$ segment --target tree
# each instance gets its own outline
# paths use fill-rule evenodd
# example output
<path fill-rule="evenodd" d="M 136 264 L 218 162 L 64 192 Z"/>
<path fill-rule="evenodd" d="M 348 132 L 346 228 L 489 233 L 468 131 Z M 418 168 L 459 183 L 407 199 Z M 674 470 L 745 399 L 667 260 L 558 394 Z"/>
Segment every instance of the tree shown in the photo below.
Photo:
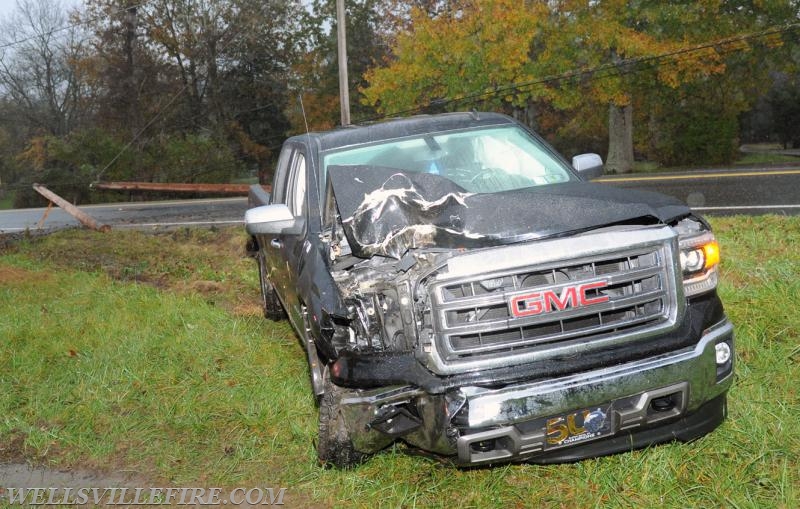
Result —
<path fill-rule="evenodd" d="M 85 11 L 79 14 L 78 19 L 92 35 L 91 48 L 77 64 L 85 70 L 86 79 L 98 90 L 96 124 L 118 135 L 133 138 L 157 112 L 162 98 L 176 92 L 169 67 L 157 53 L 146 36 L 147 29 L 142 22 L 141 13 L 136 0 L 89 0 L 85 6 Z M 159 123 L 154 127 L 161 129 L 168 128 L 167 124 Z"/>
<path fill-rule="evenodd" d="M 767 94 L 766 100 L 773 121 L 772 126 L 772 133 L 782 145 L 784 149 L 800 145 L 800 79 L 795 75 L 790 77 L 784 74 L 775 75 L 775 82 Z"/>
<path fill-rule="evenodd" d="M 57 135 L 63 135 L 78 127 L 91 116 L 93 111 L 92 90 L 86 87 L 79 69 L 74 65 L 85 53 L 84 35 L 77 26 L 68 26 L 66 12 L 59 1 L 43 0 L 19 0 L 16 9 L 0 28 L 0 47 L 0 85 L 5 101 L 6 119 L 13 118 L 13 129 Z"/>
<path fill-rule="evenodd" d="M 294 107 L 295 101 L 290 102 L 290 112 L 294 132 L 305 132 L 307 122 L 310 129 L 329 129 L 339 124 L 340 118 L 335 0 L 315 0 L 305 23 L 309 30 L 310 38 L 309 43 L 310 49 L 295 66 L 293 88 L 302 99 L 305 119 L 299 106 Z M 393 17 L 386 15 L 391 13 L 391 3 L 387 0 L 348 0 L 345 4 L 346 8 L 348 71 L 352 117 L 356 121 L 375 116 L 375 109 L 357 98 L 357 92 L 365 86 L 364 73 L 378 62 L 382 62 L 388 55 L 388 40 L 394 33 Z"/>
<path fill-rule="evenodd" d="M 302 32 L 298 22 L 303 7 L 291 0 L 159 0 L 144 3 L 133 0 L 87 0 L 86 20 L 94 30 L 95 51 L 85 64 L 91 68 L 103 91 L 100 120 L 122 135 L 136 140 L 135 150 L 147 150 L 146 144 L 165 146 L 164 137 L 170 138 L 180 147 L 203 137 L 236 157 L 238 172 L 250 169 L 266 174 L 276 141 L 284 136 L 289 126 L 284 113 L 291 67 L 303 49 Z M 149 171 L 151 178 L 165 173 Z M 199 174 L 182 178 L 206 178 Z"/>
<path fill-rule="evenodd" d="M 98 178 L 198 182 L 223 181 L 257 172 L 263 180 L 269 177 L 271 163 L 290 126 L 286 113 L 291 84 L 296 83 L 295 65 L 306 52 L 311 37 L 302 25 L 306 10 L 301 2 L 290 0 L 84 0 L 84 10 L 67 15 L 59 3 L 47 0 L 21 0 L 18 12 L 4 26 L 0 47 L 0 152 L 10 155 L 0 169 L 4 182 L 11 178 L 24 186 L 32 178 L 64 185 L 78 202 L 97 197 L 66 184 L 71 180 L 79 187 Z M 82 164 L 70 154 L 86 159 Z"/>
<path fill-rule="evenodd" d="M 407 31 L 399 33 L 392 49 L 392 56 L 383 67 L 375 67 L 367 71 L 365 78 L 369 85 L 362 90 L 366 102 L 385 114 L 392 114 L 449 99 L 463 107 L 464 103 L 457 101 L 461 97 L 487 92 L 486 98 L 494 104 L 521 102 L 525 99 L 511 92 L 503 95 L 492 95 L 491 91 L 512 83 L 531 79 L 526 67 L 530 63 L 529 49 L 531 42 L 547 14 L 546 4 L 538 2 L 520 7 L 519 2 L 512 0 L 457 0 L 449 3 L 446 9 L 432 9 L 433 13 L 412 7 Z"/>
<path fill-rule="evenodd" d="M 226 132 L 237 148 L 237 154 L 258 169 L 261 181 L 267 181 L 271 175 L 271 161 L 277 153 L 282 140 L 291 128 L 286 105 L 295 103 L 290 87 L 294 81 L 293 65 L 300 60 L 308 44 L 308 37 L 302 25 L 304 10 L 296 2 L 278 1 L 249 0 L 238 5 L 239 13 L 234 21 L 237 33 L 225 50 L 224 66 L 220 70 L 221 77 L 218 98 L 222 106 Z"/>
<path fill-rule="evenodd" d="M 685 84 L 698 83 L 726 72 L 726 53 L 738 43 L 703 44 L 754 28 L 785 13 L 790 2 L 772 2 L 767 7 L 760 3 L 705 0 L 695 2 L 640 0 L 574 0 L 513 2 L 509 0 L 464 0 L 449 2 L 449 9 L 432 17 L 415 8 L 408 33 L 400 33 L 393 48 L 394 60 L 367 73 L 366 100 L 386 114 L 444 101 L 447 106 L 468 106 L 477 99 L 495 104 L 529 107 L 532 101 L 543 101 L 563 110 L 573 110 L 589 103 L 606 108 L 608 119 L 608 170 L 619 172 L 631 171 L 633 160 L 633 105 L 666 89 L 677 89 Z M 746 50 L 746 44 L 739 44 L 738 50 Z"/>

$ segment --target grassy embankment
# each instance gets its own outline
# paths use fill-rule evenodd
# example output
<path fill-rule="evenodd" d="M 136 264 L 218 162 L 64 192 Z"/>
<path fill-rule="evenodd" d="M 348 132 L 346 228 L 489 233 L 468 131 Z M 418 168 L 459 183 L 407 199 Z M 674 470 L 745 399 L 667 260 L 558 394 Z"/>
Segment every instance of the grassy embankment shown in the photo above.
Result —
<path fill-rule="evenodd" d="M 290 487 L 284 500 L 291 505 L 378 507 L 800 507 L 800 394 L 800 319 L 796 304 L 800 299 L 800 218 L 715 218 L 724 256 L 720 290 L 737 330 L 737 378 L 730 395 L 730 418 L 715 432 L 691 444 L 671 444 L 646 450 L 560 466 L 517 465 L 464 471 L 412 454 L 399 444 L 352 471 L 324 470 L 315 460 L 316 410 L 309 392 L 304 356 L 288 325 L 268 323 L 259 316 L 256 266 L 243 256 L 244 235 L 234 229 L 217 232 L 189 231 L 157 235 L 121 231 L 103 235 L 75 230 L 5 247 L 0 262 L 0 461 L 24 461 L 53 467 L 132 471 L 149 486 Z"/>
<path fill-rule="evenodd" d="M 10 192 L 0 192 L 0 210 L 10 209 L 13 208 L 14 193 Z"/>

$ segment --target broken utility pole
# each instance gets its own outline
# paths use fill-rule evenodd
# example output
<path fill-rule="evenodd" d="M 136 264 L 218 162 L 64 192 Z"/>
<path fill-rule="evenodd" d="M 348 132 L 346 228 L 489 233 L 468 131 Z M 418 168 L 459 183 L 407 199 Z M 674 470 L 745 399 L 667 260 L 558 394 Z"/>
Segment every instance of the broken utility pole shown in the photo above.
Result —
<path fill-rule="evenodd" d="M 139 191 L 160 192 L 181 192 L 204 193 L 223 194 L 240 195 L 247 196 L 251 184 L 224 184 L 202 183 L 168 183 L 146 182 L 104 182 L 93 184 L 92 188 L 107 190 Z M 265 190 L 269 192 L 272 187 L 268 185 L 264 185 Z"/>
<path fill-rule="evenodd" d="M 71 215 L 84 225 L 93 230 L 103 232 L 109 232 L 112 228 L 108 225 L 101 225 L 93 218 L 70 203 L 54 193 L 42 185 L 37 184 L 33 184 L 33 189 L 51 202 L 54 203 Z"/>

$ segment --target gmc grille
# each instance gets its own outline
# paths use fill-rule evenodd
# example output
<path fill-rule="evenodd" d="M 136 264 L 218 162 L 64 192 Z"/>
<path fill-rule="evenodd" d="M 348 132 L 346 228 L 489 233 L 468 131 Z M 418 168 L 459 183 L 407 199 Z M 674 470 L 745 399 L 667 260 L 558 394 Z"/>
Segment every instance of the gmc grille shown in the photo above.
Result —
<path fill-rule="evenodd" d="M 614 253 L 605 253 L 549 264 L 525 267 L 431 284 L 431 304 L 429 318 L 440 359 L 449 364 L 548 349 L 570 343 L 584 343 L 591 339 L 665 327 L 673 325 L 677 303 L 672 242 L 667 239 L 658 243 L 628 248 Z M 512 313 L 511 304 L 513 297 L 540 296 L 548 293 L 552 300 L 542 309 L 532 312 Z M 585 284 L 591 289 L 584 295 L 585 301 L 594 303 L 582 306 L 569 294 Z"/>

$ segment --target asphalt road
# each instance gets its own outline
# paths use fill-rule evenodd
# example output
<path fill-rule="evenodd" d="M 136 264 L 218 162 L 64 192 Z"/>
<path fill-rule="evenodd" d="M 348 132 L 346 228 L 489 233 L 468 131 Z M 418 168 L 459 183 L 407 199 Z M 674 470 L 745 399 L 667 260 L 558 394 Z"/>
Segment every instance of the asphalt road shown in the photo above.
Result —
<path fill-rule="evenodd" d="M 110 225 L 113 229 L 128 228 L 149 229 L 188 226 L 221 226 L 242 224 L 244 213 L 247 207 L 247 198 L 203 199 L 153 202 L 118 203 L 112 204 L 81 206 L 80 208 L 100 223 Z M 0 211 L 0 233 L 10 233 L 37 229 L 47 209 L 42 208 Z M 58 207 L 53 207 L 42 224 L 42 229 L 51 230 L 79 226 L 79 222 Z"/>
<path fill-rule="evenodd" d="M 779 214 L 800 214 L 800 168 L 787 166 L 764 169 L 704 170 L 679 173 L 661 173 L 603 177 L 597 181 L 625 188 L 656 191 L 677 197 L 702 214 L 713 215 L 747 214 L 754 215 L 770 213 Z M 218 226 L 242 224 L 246 206 L 246 197 L 158 202 L 143 202 L 85 206 L 80 208 L 103 224 L 109 224 L 113 229 L 128 228 L 150 229 L 189 226 Z M 37 229 L 46 208 L 0 211 L 0 233 L 10 233 Z M 59 208 L 53 207 L 43 224 L 43 228 L 48 230 L 79 226 L 78 222 Z"/>
<path fill-rule="evenodd" d="M 614 185 L 618 187 L 659 192 L 676 197 L 686 203 L 695 210 L 704 215 L 722 215 L 745 214 L 749 215 L 772 214 L 780 214 L 791 215 L 800 214 L 800 169 L 796 165 L 763 169 L 705 170 L 677 173 L 660 173 L 602 177 L 596 181 Z"/>

